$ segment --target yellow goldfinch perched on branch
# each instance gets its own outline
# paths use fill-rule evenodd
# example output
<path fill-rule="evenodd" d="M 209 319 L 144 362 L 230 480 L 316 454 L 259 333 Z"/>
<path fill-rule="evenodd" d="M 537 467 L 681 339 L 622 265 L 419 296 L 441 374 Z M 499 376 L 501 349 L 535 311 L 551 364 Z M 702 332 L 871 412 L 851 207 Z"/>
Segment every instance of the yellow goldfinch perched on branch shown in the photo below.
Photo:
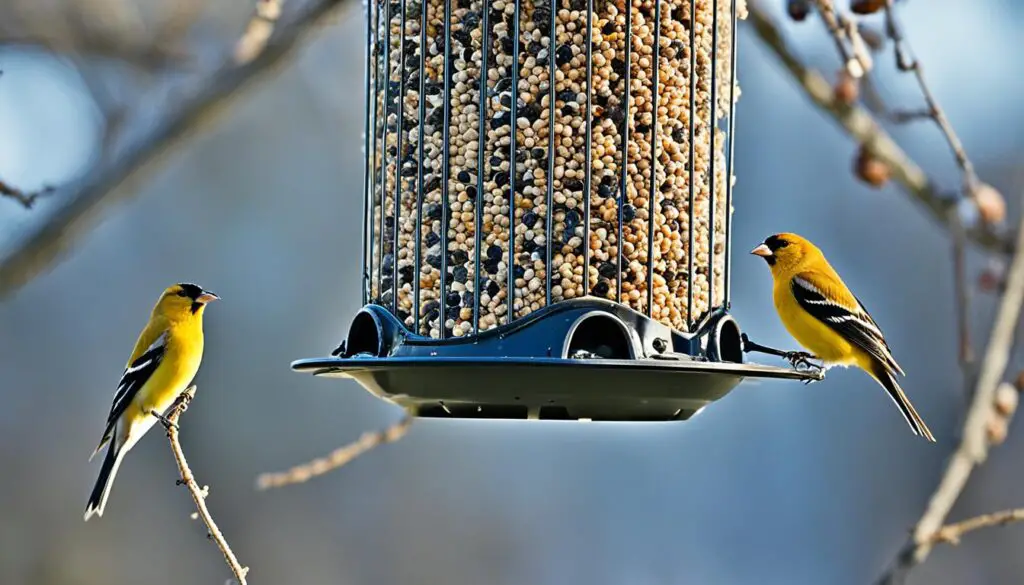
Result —
<path fill-rule="evenodd" d="M 105 445 L 109 444 L 97 481 L 87 504 L 84 516 L 86 521 L 94 514 L 101 516 L 119 466 L 124 456 L 153 425 L 159 417 L 167 425 L 164 413 L 192 381 L 199 368 L 204 348 L 202 320 L 206 304 L 220 297 L 194 284 L 180 283 L 165 289 L 152 311 L 149 322 L 140 334 L 117 389 L 102 438 L 89 460 Z"/>
<path fill-rule="evenodd" d="M 915 434 L 934 442 L 934 437 L 894 377 L 905 374 L 893 357 L 880 329 L 863 305 L 847 287 L 816 246 L 796 234 L 780 233 L 769 237 L 751 253 L 762 257 L 768 263 L 774 282 L 774 304 L 785 327 L 796 340 L 813 354 L 791 354 L 786 357 L 805 363 L 808 358 L 821 360 L 826 365 L 856 366 L 865 371 L 886 389 Z"/>

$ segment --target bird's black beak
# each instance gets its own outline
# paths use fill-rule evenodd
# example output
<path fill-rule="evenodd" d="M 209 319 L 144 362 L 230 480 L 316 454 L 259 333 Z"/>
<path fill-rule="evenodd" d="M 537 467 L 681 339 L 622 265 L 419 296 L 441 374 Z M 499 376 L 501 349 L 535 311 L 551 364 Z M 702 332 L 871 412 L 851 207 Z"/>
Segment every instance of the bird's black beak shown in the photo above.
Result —
<path fill-rule="evenodd" d="M 763 257 L 769 257 L 773 256 L 773 253 L 769 247 L 763 243 L 756 247 L 750 252 L 751 254 Z"/>
<path fill-rule="evenodd" d="M 220 299 L 219 296 L 209 291 L 204 290 L 197 298 L 196 296 L 195 302 L 199 303 L 204 304 Z"/>

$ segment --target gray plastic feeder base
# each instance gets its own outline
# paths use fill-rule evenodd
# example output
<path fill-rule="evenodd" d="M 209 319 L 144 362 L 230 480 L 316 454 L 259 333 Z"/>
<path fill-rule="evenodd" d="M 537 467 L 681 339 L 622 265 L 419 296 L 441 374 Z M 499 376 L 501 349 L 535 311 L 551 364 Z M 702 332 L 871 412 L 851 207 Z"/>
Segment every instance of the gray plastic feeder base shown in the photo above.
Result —
<path fill-rule="evenodd" d="M 791 369 L 757 365 L 688 361 L 532 358 L 481 359 L 477 358 L 346 358 L 329 357 L 295 361 L 292 366 L 297 371 L 332 377 L 352 378 L 374 395 L 402 407 L 420 417 L 629 421 L 658 421 L 685 420 L 708 404 L 725 396 L 746 377 L 781 378 L 796 380 L 818 379 L 815 375 Z"/>
<path fill-rule="evenodd" d="M 408 332 L 392 314 L 380 306 L 367 305 L 354 318 L 345 342 L 329 357 L 297 360 L 291 368 L 316 375 L 353 378 L 374 395 L 422 417 L 631 421 L 685 420 L 710 403 L 722 398 L 745 378 L 776 378 L 806 381 L 823 379 L 819 372 L 743 363 L 742 337 L 737 322 L 721 309 L 705 318 L 694 333 L 680 333 L 626 307 L 600 299 L 588 298 L 560 302 L 505 326 L 469 338 L 431 339 Z"/>

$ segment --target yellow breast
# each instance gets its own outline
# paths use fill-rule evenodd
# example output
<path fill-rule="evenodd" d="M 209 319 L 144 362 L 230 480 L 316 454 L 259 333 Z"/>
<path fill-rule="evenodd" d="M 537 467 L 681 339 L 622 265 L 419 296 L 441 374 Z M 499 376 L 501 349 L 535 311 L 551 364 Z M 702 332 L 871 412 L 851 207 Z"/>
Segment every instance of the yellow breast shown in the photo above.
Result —
<path fill-rule="evenodd" d="M 802 308 L 789 289 L 788 280 L 776 284 L 774 288 L 774 304 L 785 327 L 798 343 L 811 353 L 826 362 L 847 365 L 856 363 L 859 352 L 851 343 L 847 341 L 826 324 L 813 317 Z"/>
<path fill-rule="evenodd" d="M 162 413 L 170 406 L 182 391 L 191 383 L 199 369 L 203 352 L 203 339 L 201 333 L 197 338 L 193 337 L 186 342 L 179 336 L 172 335 L 168 340 L 166 352 L 161 363 L 130 404 L 126 413 L 128 420 L 135 421 L 150 415 L 151 409 Z"/>

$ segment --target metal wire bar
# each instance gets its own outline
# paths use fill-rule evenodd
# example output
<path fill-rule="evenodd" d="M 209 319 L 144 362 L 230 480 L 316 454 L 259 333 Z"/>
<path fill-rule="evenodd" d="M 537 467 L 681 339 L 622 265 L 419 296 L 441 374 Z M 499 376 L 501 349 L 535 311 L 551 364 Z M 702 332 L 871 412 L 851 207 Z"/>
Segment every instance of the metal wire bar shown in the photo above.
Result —
<path fill-rule="evenodd" d="M 383 285 L 383 271 L 386 196 L 387 192 L 386 177 L 387 154 L 388 150 L 387 143 L 389 108 L 391 99 L 390 87 L 391 83 L 391 67 L 390 56 L 391 34 L 391 23 L 392 17 L 390 0 L 384 0 L 387 7 L 385 24 L 384 47 L 385 77 L 381 150 L 381 167 L 380 172 L 381 190 L 380 213 L 380 240 L 378 248 L 377 276 L 378 294 L 376 300 L 382 303 L 384 294 Z M 393 282 L 392 284 L 392 294 L 395 294 Z"/>
<path fill-rule="evenodd" d="M 688 172 L 689 186 L 688 201 L 689 205 L 688 214 L 688 237 L 689 243 L 687 272 L 688 276 L 687 285 L 687 313 L 686 317 L 687 331 L 692 331 L 693 316 L 695 273 L 695 213 L 694 208 L 695 186 L 695 138 L 696 114 L 695 110 L 696 100 L 696 37 L 695 33 L 696 13 L 696 0 L 690 0 L 690 21 L 689 50 L 690 54 L 689 71 L 690 80 L 689 97 L 689 119 Z"/>
<path fill-rule="evenodd" d="M 374 0 L 371 4 L 377 8 L 372 11 L 374 15 L 373 25 L 374 31 L 374 87 L 372 107 L 373 126 L 372 130 L 374 151 L 373 158 L 374 163 L 378 163 L 384 148 L 378 145 L 378 125 L 379 121 L 378 100 L 380 93 L 380 73 L 379 68 L 381 64 L 380 56 L 380 6 Z M 374 251 L 376 243 L 376 233 L 374 224 L 376 188 L 376 169 L 370 168 L 371 172 L 370 187 L 370 198 L 367 204 L 370 208 L 368 213 L 369 229 L 367 240 L 369 244 L 368 255 L 369 269 L 366 274 L 367 304 L 373 301 L 373 289 Z M 383 198 L 383 186 L 380 193 Z"/>
<path fill-rule="evenodd" d="M 364 196 L 362 212 L 362 240 L 360 264 L 361 284 L 361 304 L 368 304 L 370 278 L 368 270 L 369 241 L 373 239 L 370 227 L 370 221 L 372 193 L 372 169 L 371 162 L 375 160 L 376 146 L 375 138 L 371 150 L 371 133 L 376 136 L 375 128 L 371 131 L 371 73 L 370 64 L 372 55 L 375 63 L 374 49 L 376 42 L 374 38 L 372 14 L 374 9 L 375 2 L 368 2 L 366 18 L 366 40 L 364 80 L 365 99 L 364 113 Z M 376 107 L 376 93 L 372 97 L 375 125 Z"/>
<path fill-rule="evenodd" d="M 513 15 L 513 29 L 512 42 L 513 48 L 512 71 L 511 116 L 510 137 L 510 165 L 508 202 L 509 208 L 507 286 L 508 286 L 506 299 L 507 309 L 507 323 L 511 323 L 515 317 L 514 299 L 515 295 L 514 277 L 515 257 L 515 214 L 517 147 L 518 105 L 519 95 L 519 75 L 521 0 L 515 0 Z"/>
<path fill-rule="evenodd" d="M 647 300 L 647 309 L 646 313 L 649 317 L 653 317 L 654 259 L 654 238 L 656 207 L 657 184 L 658 143 L 658 95 L 660 56 L 661 0 L 654 0 L 654 40 L 652 70 L 653 74 L 651 91 L 652 99 L 651 113 L 652 121 L 650 144 L 651 151 L 650 180 L 650 190 L 648 202 L 649 221 L 648 228 L 648 249 Z"/>
<path fill-rule="evenodd" d="M 473 332 L 475 336 L 479 332 L 481 300 L 481 254 L 483 222 L 482 204 L 484 200 L 484 180 L 485 158 L 487 131 L 487 100 L 488 60 L 491 44 L 489 21 L 489 0 L 481 0 L 482 11 L 481 45 L 482 59 L 480 73 L 479 98 L 479 119 L 478 132 L 479 136 L 477 170 L 477 195 L 474 203 L 475 219 L 474 246 L 474 281 Z"/>
<path fill-rule="evenodd" d="M 451 0 L 445 0 L 444 5 L 444 85 L 442 158 L 441 237 L 439 311 L 438 323 L 440 340 L 446 339 L 447 305 L 447 280 L 449 215 L 450 147 L 451 66 L 452 61 L 451 50 L 451 27 L 452 21 Z"/>
<path fill-rule="evenodd" d="M 714 262 L 715 254 L 715 232 L 716 182 L 716 161 L 717 157 L 716 144 L 717 116 L 717 79 L 716 81 L 718 50 L 718 0 L 712 0 L 712 44 L 710 66 L 711 71 L 710 108 L 708 126 L 710 148 L 709 175 L 708 181 L 709 185 L 709 244 L 707 273 L 708 281 L 708 312 L 715 306 L 714 298 L 715 286 Z"/>
<path fill-rule="evenodd" d="M 555 118 L 556 110 L 555 106 L 556 46 L 556 11 L 555 0 L 553 0 L 550 12 L 550 26 L 548 52 L 549 70 L 549 118 L 548 151 L 547 187 L 546 200 L 546 252 L 545 265 L 546 279 L 545 306 L 551 305 L 552 299 L 553 276 L 552 272 L 553 224 L 553 196 L 555 149 Z"/>
<path fill-rule="evenodd" d="M 406 95 L 405 39 L 406 23 L 406 11 L 407 1 L 402 1 L 400 14 L 399 71 L 399 90 L 397 114 L 397 139 L 395 161 L 395 198 L 393 219 L 392 276 L 392 313 L 397 316 L 398 312 L 399 282 L 398 257 L 402 190 L 402 170 L 404 157 L 403 146 L 404 118 L 404 103 Z"/>
<path fill-rule="evenodd" d="M 583 287 L 584 295 L 590 295 L 590 240 L 592 185 L 592 146 L 593 112 L 592 104 L 593 96 L 592 68 L 593 32 L 593 0 L 587 0 L 586 51 L 586 83 L 587 87 L 586 106 L 585 155 L 584 200 L 584 232 Z"/>
<path fill-rule="evenodd" d="M 417 202 L 415 236 L 414 285 L 414 324 L 413 329 L 416 333 L 420 333 L 420 317 L 421 313 L 420 296 L 420 287 L 422 264 L 422 229 L 423 201 L 425 193 L 424 182 L 424 161 L 426 106 L 426 95 L 425 88 L 426 76 L 428 0 L 421 0 L 420 44 L 419 95 L 418 145 L 417 172 Z"/>
<path fill-rule="evenodd" d="M 733 172 L 735 137 L 735 81 L 737 62 L 737 39 L 736 35 L 737 19 L 736 0 L 730 0 L 730 20 L 731 24 L 730 37 L 730 57 L 731 63 L 730 70 L 729 109 L 727 126 L 728 140 L 725 207 L 726 205 L 725 245 L 724 254 L 725 258 L 724 269 L 724 296 L 723 303 L 726 309 L 731 308 L 731 270 L 732 204 Z"/>
<path fill-rule="evenodd" d="M 621 190 L 618 203 L 618 219 L 616 245 L 617 249 L 616 301 L 622 303 L 622 266 L 624 207 L 627 203 L 628 159 L 629 133 L 630 125 L 629 98 L 631 91 L 630 83 L 631 65 L 632 27 L 631 21 L 632 13 L 632 0 L 626 0 L 625 21 L 625 83 L 623 101 L 622 153 L 621 168 Z"/>

